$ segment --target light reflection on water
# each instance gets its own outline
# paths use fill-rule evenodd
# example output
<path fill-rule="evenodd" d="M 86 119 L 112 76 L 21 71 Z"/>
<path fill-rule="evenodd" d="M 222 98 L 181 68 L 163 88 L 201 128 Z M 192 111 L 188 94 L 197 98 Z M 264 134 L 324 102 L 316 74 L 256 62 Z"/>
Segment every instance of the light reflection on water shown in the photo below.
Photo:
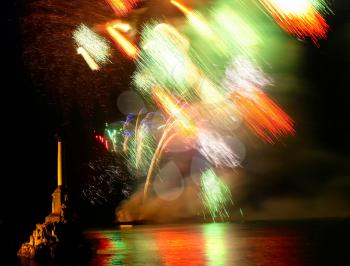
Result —
<path fill-rule="evenodd" d="M 162 226 L 136 226 L 130 229 L 114 230 L 104 230 L 90 231 L 86 233 L 87 238 L 93 241 L 93 254 L 92 265 L 167 265 L 171 266 L 180 265 L 233 265 L 237 266 L 256 265 L 275 265 L 286 266 L 305 265 L 305 255 L 307 247 L 301 234 L 294 230 L 285 228 L 273 228 L 251 227 L 239 224 L 217 224 Z"/>

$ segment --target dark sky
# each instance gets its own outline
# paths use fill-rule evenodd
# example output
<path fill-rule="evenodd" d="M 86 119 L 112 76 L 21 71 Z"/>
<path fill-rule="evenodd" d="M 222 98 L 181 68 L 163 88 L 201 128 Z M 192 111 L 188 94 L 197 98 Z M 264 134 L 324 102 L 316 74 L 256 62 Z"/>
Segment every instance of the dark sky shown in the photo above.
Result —
<path fill-rule="evenodd" d="M 286 108 L 296 122 L 297 135 L 292 139 L 288 139 L 285 143 L 267 147 L 260 144 L 248 145 L 248 154 L 245 164 L 245 170 L 237 186 L 237 198 L 251 218 L 283 218 L 345 216 L 350 216 L 350 158 L 349 154 L 350 142 L 348 135 L 350 67 L 350 38 L 348 33 L 350 29 L 350 5 L 347 0 L 339 1 L 335 0 L 333 6 L 335 16 L 328 18 L 332 29 L 327 40 L 318 48 L 306 41 L 303 45 L 303 62 L 297 72 L 298 78 L 302 81 L 301 88 L 288 95 L 292 100 L 287 101 Z M 74 101 L 74 95 L 70 92 L 59 94 L 50 91 L 45 93 L 46 86 L 33 80 L 33 74 L 29 70 L 26 46 L 34 36 L 23 35 L 24 0 L 10 2 L 2 11 L 3 27 L 4 31 L 1 43 L 2 49 L 1 121 L 1 153 L 0 224 L 14 224 L 13 228 L 20 228 L 22 224 L 28 225 L 22 230 L 26 230 L 43 218 L 50 209 L 50 195 L 55 186 L 55 136 L 57 132 L 65 137 L 65 173 L 70 179 L 72 190 L 79 191 L 81 183 L 81 163 L 89 159 L 88 146 L 93 127 L 98 128 L 104 120 L 112 117 L 121 118 L 115 106 L 115 101 L 118 93 L 109 91 L 102 80 L 87 86 L 84 97 L 88 104 L 87 111 Z M 124 90 L 123 86 L 128 81 L 114 76 L 113 80 L 120 91 Z M 132 66 L 126 61 L 127 68 L 121 66 L 120 71 L 132 72 Z M 91 94 L 95 85 L 102 89 L 100 95 Z M 72 77 L 88 73 L 79 69 L 72 73 Z M 62 60 L 53 54 L 52 60 Z M 43 45 L 49 45 L 46 40 L 42 40 Z M 69 108 L 64 107 L 68 101 Z M 104 75 L 108 75 L 108 69 Z"/>

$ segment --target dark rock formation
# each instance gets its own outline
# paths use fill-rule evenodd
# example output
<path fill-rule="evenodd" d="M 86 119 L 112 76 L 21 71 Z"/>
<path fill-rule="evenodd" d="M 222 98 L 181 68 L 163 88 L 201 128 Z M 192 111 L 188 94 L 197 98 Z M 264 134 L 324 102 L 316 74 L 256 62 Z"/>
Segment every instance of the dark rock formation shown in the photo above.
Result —
<path fill-rule="evenodd" d="M 45 222 L 41 224 L 37 224 L 35 229 L 31 235 L 28 242 L 23 243 L 17 254 L 19 256 L 37 259 L 59 258 L 62 253 L 67 253 L 64 251 L 72 251 L 82 246 L 82 237 L 80 233 L 81 232 L 77 225 L 75 217 L 73 217 L 69 204 L 68 198 L 68 194 L 63 186 L 58 186 L 52 195 L 52 212 L 45 218 Z"/>

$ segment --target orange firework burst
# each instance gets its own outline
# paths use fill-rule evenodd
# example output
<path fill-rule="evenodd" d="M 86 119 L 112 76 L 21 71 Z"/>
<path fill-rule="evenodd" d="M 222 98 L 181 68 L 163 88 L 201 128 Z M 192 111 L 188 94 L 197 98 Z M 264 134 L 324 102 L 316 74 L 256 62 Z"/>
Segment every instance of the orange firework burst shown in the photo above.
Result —
<path fill-rule="evenodd" d="M 326 4 L 322 1 L 298 0 L 259 0 L 262 4 L 280 26 L 283 29 L 288 33 L 302 39 L 309 37 L 318 47 L 318 39 L 325 39 L 330 28 L 326 21 L 322 16 L 319 11 L 327 12 L 329 9 Z"/>
<path fill-rule="evenodd" d="M 274 143 L 274 139 L 276 139 L 280 136 L 293 135 L 295 134 L 294 123 L 292 119 L 271 99 L 262 91 L 256 88 L 253 88 L 250 96 L 240 92 L 240 90 L 235 91 L 231 96 L 246 125 L 265 141 L 269 143 Z"/>
<path fill-rule="evenodd" d="M 118 16 L 124 16 L 128 14 L 140 1 L 138 0 L 106 0 L 107 2 L 114 11 Z"/>

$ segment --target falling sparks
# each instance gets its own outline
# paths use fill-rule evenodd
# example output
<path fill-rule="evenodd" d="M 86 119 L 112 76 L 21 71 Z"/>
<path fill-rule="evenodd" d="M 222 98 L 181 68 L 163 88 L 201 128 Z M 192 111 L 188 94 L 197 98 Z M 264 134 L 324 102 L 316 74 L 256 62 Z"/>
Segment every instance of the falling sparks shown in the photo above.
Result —
<path fill-rule="evenodd" d="M 250 128 L 265 141 L 269 143 L 274 143 L 274 140 L 281 136 L 292 135 L 295 133 L 293 120 L 271 99 L 259 88 L 271 83 L 270 79 L 257 67 L 247 59 L 241 57 L 233 61 L 233 63 L 226 71 L 226 78 L 224 82 L 225 86 L 232 92 L 231 97 L 238 110 L 247 126 Z"/>
<path fill-rule="evenodd" d="M 330 28 L 326 21 L 322 16 L 322 13 L 326 13 L 331 12 L 325 1 L 321 0 L 259 0 L 262 4 L 280 26 L 282 28 L 287 32 L 301 39 L 308 37 L 318 46 L 318 39 L 325 39 Z"/>
<path fill-rule="evenodd" d="M 250 88 L 254 87 L 258 87 L 262 88 L 269 85 L 272 85 L 272 80 L 262 71 L 263 70 L 247 58 L 242 56 L 237 56 L 233 61 L 230 68 L 226 69 L 226 80 L 224 81 L 224 85 L 229 87 L 231 91 L 232 90 L 245 90 L 247 98 L 250 96 Z"/>
<path fill-rule="evenodd" d="M 78 53 L 82 55 L 88 64 L 93 70 L 97 70 L 98 68 L 97 64 L 105 65 L 110 62 L 111 53 L 110 48 L 109 42 L 105 39 L 93 31 L 83 24 L 81 24 L 73 33 L 73 38 L 75 42 L 78 47 Z"/>
<path fill-rule="evenodd" d="M 113 154 L 108 153 L 100 157 L 99 159 L 92 161 L 88 164 L 88 171 L 90 172 L 89 179 L 87 179 L 83 187 L 82 193 L 85 198 L 93 205 L 101 205 L 115 201 L 121 192 L 126 198 L 130 195 L 131 189 L 131 184 L 132 179 L 127 175 L 120 163 L 119 159 Z"/>
<path fill-rule="evenodd" d="M 201 182 L 202 190 L 201 197 L 205 207 L 209 212 L 214 222 L 219 218 L 222 220 L 228 219 L 230 216 L 227 207 L 228 204 L 233 204 L 232 197 L 230 190 L 227 185 L 224 184 L 212 169 L 208 169 L 201 173 Z"/>
<path fill-rule="evenodd" d="M 238 91 L 233 94 L 232 98 L 242 116 L 244 121 L 250 129 L 251 129 L 267 143 L 273 143 L 281 136 L 294 135 L 295 131 L 294 127 L 294 123 L 292 119 L 271 99 L 262 91 L 256 88 L 251 88 L 252 97 L 247 97 Z"/>
<path fill-rule="evenodd" d="M 238 157 L 227 144 L 222 137 L 218 134 L 214 132 L 208 131 L 210 130 L 201 129 L 198 134 L 198 149 L 201 154 L 212 164 L 217 167 L 229 167 L 234 168 L 239 166 L 239 162 Z"/>
<path fill-rule="evenodd" d="M 156 147 L 156 143 L 149 126 L 146 121 L 142 121 L 140 126 L 135 128 L 135 134 L 129 142 L 129 147 L 126 154 L 126 157 L 129 165 L 133 170 L 136 176 L 143 176 L 147 174 L 150 164 L 155 152 Z"/>
<path fill-rule="evenodd" d="M 144 188 L 144 197 L 147 197 L 149 192 L 149 188 L 154 178 L 154 172 L 165 149 L 170 142 L 176 135 L 177 134 L 173 132 L 175 123 L 176 122 L 168 120 L 163 128 L 162 134 L 161 137 L 158 142 L 157 147 L 155 151 L 149 167 L 148 171 Z"/>

